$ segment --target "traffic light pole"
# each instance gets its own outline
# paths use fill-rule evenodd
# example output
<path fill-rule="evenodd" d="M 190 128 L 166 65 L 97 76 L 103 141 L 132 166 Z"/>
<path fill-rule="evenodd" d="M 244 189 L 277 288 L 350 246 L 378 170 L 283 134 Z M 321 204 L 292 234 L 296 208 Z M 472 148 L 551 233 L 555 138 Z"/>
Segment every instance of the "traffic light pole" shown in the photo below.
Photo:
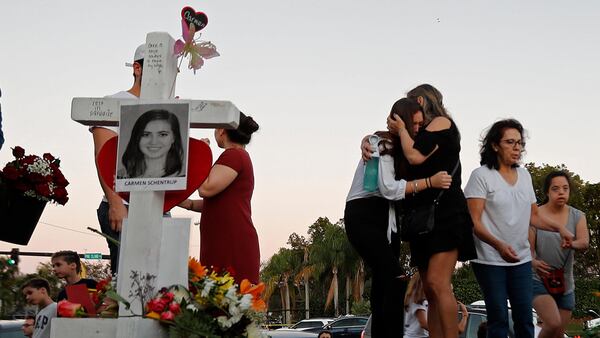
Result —
<path fill-rule="evenodd" d="M 26 252 L 18 251 L 18 248 L 16 252 L 18 256 L 31 256 L 46 257 L 50 257 L 54 254 L 51 252 Z M 14 248 L 13 251 L 0 251 L 0 255 L 11 255 L 15 254 Z M 109 260 L 111 255 L 107 255 L 103 254 L 101 255 L 103 260 Z M 86 258 L 85 254 L 79 254 L 80 259 L 81 258 Z"/>

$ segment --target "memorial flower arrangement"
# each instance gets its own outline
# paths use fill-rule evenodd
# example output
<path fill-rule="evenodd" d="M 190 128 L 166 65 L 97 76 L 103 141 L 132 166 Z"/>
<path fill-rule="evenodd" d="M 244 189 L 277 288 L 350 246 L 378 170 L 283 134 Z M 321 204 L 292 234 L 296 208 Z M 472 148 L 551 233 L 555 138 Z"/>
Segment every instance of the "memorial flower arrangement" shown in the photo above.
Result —
<path fill-rule="evenodd" d="M 261 294 L 264 289 L 264 284 L 253 285 L 245 279 L 238 286 L 229 272 L 219 273 L 203 266 L 196 260 L 192 258 L 189 262 L 189 283 L 188 288 L 181 286 L 173 286 L 161 289 L 157 295 L 146 304 L 146 317 L 157 319 L 169 326 L 170 337 L 261 337 L 257 322 L 260 313 L 265 310 L 266 304 L 261 298 Z"/>
<path fill-rule="evenodd" d="M 16 160 L 7 163 L 0 174 L 0 180 L 8 188 L 27 197 L 30 197 L 45 202 L 54 202 L 62 205 L 66 204 L 69 198 L 66 187 L 69 183 L 64 176 L 60 169 L 60 160 L 49 153 L 42 154 L 42 157 L 35 155 L 25 155 L 25 151 L 21 146 L 17 146 L 11 151 Z"/>

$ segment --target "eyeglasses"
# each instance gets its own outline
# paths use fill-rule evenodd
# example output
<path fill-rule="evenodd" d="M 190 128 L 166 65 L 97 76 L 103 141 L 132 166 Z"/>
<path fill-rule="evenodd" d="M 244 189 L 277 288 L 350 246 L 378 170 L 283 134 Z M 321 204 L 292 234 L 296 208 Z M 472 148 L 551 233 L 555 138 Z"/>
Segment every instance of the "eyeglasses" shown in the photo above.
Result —
<path fill-rule="evenodd" d="M 504 139 L 506 140 L 502 140 L 499 142 L 503 142 L 513 148 L 514 148 L 517 146 L 521 147 L 519 148 L 524 148 L 525 146 L 525 142 L 522 140 L 508 139 Z"/>

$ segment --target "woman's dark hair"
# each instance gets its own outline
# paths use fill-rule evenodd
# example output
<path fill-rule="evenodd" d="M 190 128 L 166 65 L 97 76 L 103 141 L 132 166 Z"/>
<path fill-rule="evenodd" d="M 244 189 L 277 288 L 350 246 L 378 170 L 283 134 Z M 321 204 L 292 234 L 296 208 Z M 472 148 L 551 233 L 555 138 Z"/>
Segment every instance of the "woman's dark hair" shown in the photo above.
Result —
<path fill-rule="evenodd" d="M 422 111 L 422 108 L 415 99 L 408 98 L 402 98 L 394 103 L 391 109 L 389 117 L 393 118 L 396 114 L 402 119 L 409 134 L 414 139 L 415 137 L 414 132 L 413 117 L 417 112 Z M 401 148 L 400 139 L 398 135 L 393 135 L 392 139 L 393 143 L 393 150 L 391 154 L 394 158 L 394 166 L 396 179 L 401 179 L 406 178 L 409 164 Z"/>
<path fill-rule="evenodd" d="M 559 170 L 561 171 L 555 171 L 551 172 L 545 177 L 543 186 L 544 198 L 542 205 L 547 203 L 549 202 L 549 198 L 548 196 L 551 185 L 553 179 L 557 177 L 564 177 L 568 184 L 570 190 L 572 186 L 571 181 L 569 174 L 565 171 Z"/>
<path fill-rule="evenodd" d="M 505 119 L 496 122 L 489 128 L 486 134 L 481 141 L 480 156 L 481 156 L 480 165 L 485 165 L 489 168 L 499 170 L 499 164 L 496 151 L 494 150 L 494 146 L 498 147 L 506 129 L 515 129 L 521 134 L 522 150 L 524 150 L 524 146 L 525 132 L 523 127 L 520 122 L 514 119 Z M 514 164 L 513 167 L 518 167 L 518 164 Z"/>
<path fill-rule="evenodd" d="M 174 141 L 167 155 L 165 166 L 164 177 L 170 176 L 181 171 L 183 163 L 183 149 L 179 122 L 177 116 L 170 112 L 162 109 L 155 109 L 146 112 L 138 118 L 133 127 L 130 140 L 122 157 L 122 162 L 127 172 L 128 177 L 133 178 L 142 176 L 146 170 L 146 165 L 144 156 L 139 147 L 140 140 L 148 123 L 157 120 L 164 120 L 168 122 L 173 133 L 173 137 Z"/>
<path fill-rule="evenodd" d="M 239 125 L 237 129 L 227 129 L 225 130 L 229 139 L 231 142 L 246 145 L 251 141 L 251 135 L 259 129 L 259 125 L 255 122 L 251 116 L 247 116 L 240 112 L 240 120 Z"/>

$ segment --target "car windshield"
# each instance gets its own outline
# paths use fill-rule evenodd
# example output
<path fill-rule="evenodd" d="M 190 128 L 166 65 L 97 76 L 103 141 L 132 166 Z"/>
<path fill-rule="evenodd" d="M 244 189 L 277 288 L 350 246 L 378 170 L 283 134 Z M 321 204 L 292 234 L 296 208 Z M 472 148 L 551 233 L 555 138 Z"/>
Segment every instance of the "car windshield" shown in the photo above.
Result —
<path fill-rule="evenodd" d="M 323 325 L 323 323 L 319 321 L 301 321 L 291 327 L 291 328 L 296 329 L 311 328 L 322 327 Z"/>
<path fill-rule="evenodd" d="M 355 326 L 362 326 L 366 325 L 367 319 L 365 318 L 348 318 L 346 319 L 342 319 L 335 322 L 331 324 L 331 327 L 336 327 Z"/>

